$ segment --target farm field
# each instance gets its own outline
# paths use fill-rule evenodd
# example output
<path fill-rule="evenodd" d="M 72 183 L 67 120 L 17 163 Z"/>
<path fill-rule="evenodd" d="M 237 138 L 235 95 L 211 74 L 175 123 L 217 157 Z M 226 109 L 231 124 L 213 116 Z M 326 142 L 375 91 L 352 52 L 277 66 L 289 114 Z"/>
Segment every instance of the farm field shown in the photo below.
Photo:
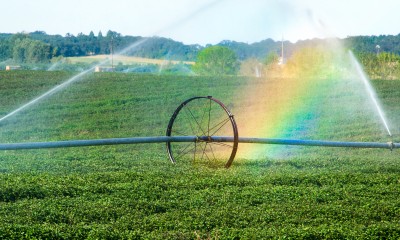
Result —
<path fill-rule="evenodd" d="M 140 144 L 77 148 L 6 151 L 0 152 L 0 238 L 39 239 L 258 239 L 266 238 L 289 239 L 400 239 L 400 167 L 398 150 L 271 146 L 262 147 L 265 155 L 256 157 L 240 153 L 230 169 L 217 168 L 206 162 L 183 161 L 171 165 L 166 153 L 165 144 Z M 164 76 L 160 75 L 109 73 L 93 73 L 16 115 L 0 122 L 0 143 L 150 136 L 164 136 L 169 119 L 180 103 L 193 96 L 212 96 L 219 99 L 231 109 L 237 120 L 240 135 L 247 136 L 254 133 L 245 125 L 262 115 L 257 107 L 250 107 L 255 101 L 245 89 L 256 89 L 265 83 L 263 79 L 236 77 Z M 363 105 L 349 103 L 360 97 L 341 92 L 328 93 L 332 88 L 319 83 L 307 90 L 314 93 L 306 99 L 306 107 L 297 111 L 301 117 L 296 126 L 282 125 L 286 132 L 272 137 L 306 138 L 324 140 L 400 142 L 400 81 L 374 80 L 373 85 L 390 121 L 393 137 L 387 137 L 380 124 Z M 4 115 L 72 76 L 70 72 L 22 71 L 0 71 L 0 117 Z M 275 100 L 266 93 L 264 99 L 257 96 L 257 100 L 272 104 Z M 271 86 L 283 79 L 270 79 Z"/>
<path fill-rule="evenodd" d="M 138 57 L 128 56 L 118 55 L 114 55 L 113 58 L 115 64 L 121 63 L 125 65 L 138 64 L 156 64 L 161 65 L 169 62 L 175 64 L 181 63 L 188 64 L 194 64 L 194 62 L 184 61 L 182 61 L 184 62 L 165 59 L 154 59 Z M 87 63 L 91 64 L 95 62 L 100 62 L 108 59 L 112 59 L 110 55 L 93 55 L 95 56 L 75 57 L 70 57 L 66 58 L 72 63 Z"/>

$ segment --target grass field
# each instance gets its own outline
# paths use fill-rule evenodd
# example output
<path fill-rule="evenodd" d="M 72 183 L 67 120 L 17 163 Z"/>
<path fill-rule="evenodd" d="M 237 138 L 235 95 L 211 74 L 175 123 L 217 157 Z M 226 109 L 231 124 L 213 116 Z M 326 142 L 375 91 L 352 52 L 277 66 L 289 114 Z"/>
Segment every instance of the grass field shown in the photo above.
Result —
<path fill-rule="evenodd" d="M 184 61 L 184 62 L 165 59 L 154 59 L 137 57 L 127 56 L 118 55 L 114 55 L 113 58 L 115 64 L 121 63 L 125 65 L 140 64 L 156 64 L 160 65 L 168 63 L 176 64 L 180 63 L 189 64 L 191 65 L 195 63 L 194 62 Z M 105 60 L 110 59 L 111 61 L 111 55 L 93 55 L 95 56 L 75 57 L 70 57 L 66 58 L 72 63 L 87 63 L 91 64 L 95 62 L 101 62 Z"/>
<path fill-rule="evenodd" d="M 230 169 L 216 168 L 206 163 L 179 162 L 174 165 L 169 162 L 164 144 L 143 144 L 60 149 L 7 151 L 0 152 L 0 239 L 260 239 L 264 238 L 289 239 L 400 239 L 400 177 L 399 152 L 390 150 L 313 148 L 279 146 L 280 155 L 255 159 L 243 157 L 236 159 Z M 107 73 L 94 73 L 15 116 L 0 123 L 0 142 L 46 141 L 164 135 L 170 117 L 177 106 L 188 97 L 211 95 L 225 103 L 235 114 L 246 108 L 247 103 L 240 92 L 247 86 L 260 84 L 260 80 L 235 77 L 194 77 Z M 338 105 L 338 100 L 310 101 L 310 103 L 323 103 L 311 107 L 318 112 L 319 129 L 307 137 L 337 140 L 390 141 L 378 127 L 368 124 L 369 112 L 356 106 Z M 14 71 L 0 71 L 0 117 L 74 74 L 65 72 Z M 399 143 L 400 102 L 400 81 L 373 81 L 391 124 L 394 133 L 393 140 Z M 239 133 L 246 120 L 238 116 Z M 348 117 L 340 117 L 343 112 L 350 113 Z M 298 128 L 292 135 L 301 134 Z M 311 113 L 308 122 L 313 121 Z"/>

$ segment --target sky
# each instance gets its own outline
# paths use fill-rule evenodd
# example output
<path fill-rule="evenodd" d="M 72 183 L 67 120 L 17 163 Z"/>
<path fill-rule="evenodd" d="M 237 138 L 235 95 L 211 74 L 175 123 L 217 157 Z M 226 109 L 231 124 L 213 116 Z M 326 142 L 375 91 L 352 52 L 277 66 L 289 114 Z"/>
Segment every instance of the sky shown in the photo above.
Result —
<path fill-rule="evenodd" d="M 125 35 L 149 37 L 154 36 L 166 37 L 188 44 L 216 44 L 223 40 L 229 40 L 250 43 L 257 42 L 269 38 L 276 40 L 286 39 L 295 42 L 303 39 L 334 37 L 344 38 L 348 36 L 369 35 L 396 35 L 400 33 L 400 17 L 398 13 L 400 6 L 399 0 L 289 0 L 154 0 L 113 0 L 109 1 L 101 0 L 12 0 L 1 2 L 2 13 L 0 15 L 0 33 L 7 33 L 43 31 L 49 34 L 59 34 L 64 36 L 67 32 L 74 35 L 80 33 L 89 34 L 91 30 L 97 35 L 100 30 L 105 35 L 109 29 Z"/>

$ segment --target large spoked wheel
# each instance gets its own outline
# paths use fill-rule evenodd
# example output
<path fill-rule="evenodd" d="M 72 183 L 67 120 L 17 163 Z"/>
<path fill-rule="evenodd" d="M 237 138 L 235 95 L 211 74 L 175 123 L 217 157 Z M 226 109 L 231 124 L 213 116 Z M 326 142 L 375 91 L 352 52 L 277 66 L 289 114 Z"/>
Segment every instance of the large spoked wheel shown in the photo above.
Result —
<path fill-rule="evenodd" d="M 205 97 L 193 97 L 183 102 L 174 112 L 169 122 L 166 134 L 168 136 L 196 136 L 194 142 L 167 142 L 167 149 L 170 160 L 174 163 L 180 161 L 207 162 L 217 166 L 223 165 L 228 169 L 233 161 L 237 151 L 238 143 L 238 132 L 236 123 L 234 117 L 222 102 L 209 96 Z"/>

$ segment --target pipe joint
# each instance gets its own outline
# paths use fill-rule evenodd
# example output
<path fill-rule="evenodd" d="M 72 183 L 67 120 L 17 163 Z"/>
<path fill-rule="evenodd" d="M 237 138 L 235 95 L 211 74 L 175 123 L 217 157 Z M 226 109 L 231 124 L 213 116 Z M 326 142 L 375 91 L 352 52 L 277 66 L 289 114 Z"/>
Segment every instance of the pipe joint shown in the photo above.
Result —
<path fill-rule="evenodd" d="M 393 141 L 389 142 L 388 141 L 389 148 L 392 152 L 395 147 L 395 145 Z"/>

